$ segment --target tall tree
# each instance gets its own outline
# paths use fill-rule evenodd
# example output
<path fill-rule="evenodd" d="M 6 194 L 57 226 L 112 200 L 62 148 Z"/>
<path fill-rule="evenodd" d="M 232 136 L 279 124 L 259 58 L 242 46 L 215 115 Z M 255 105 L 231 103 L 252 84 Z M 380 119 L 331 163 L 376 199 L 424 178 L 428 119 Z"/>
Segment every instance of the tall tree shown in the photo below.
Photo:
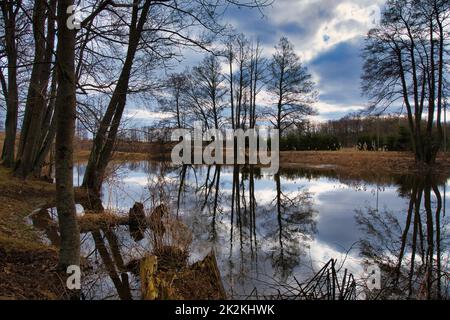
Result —
<path fill-rule="evenodd" d="M 275 48 L 276 50 L 269 64 L 270 79 L 267 86 L 268 91 L 274 96 L 276 103 L 274 108 L 269 108 L 266 113 L 274 127 L 279 130 L 281 136 L 288 128 L 301 123 L 302 119 L 306 116 L 314 114 L 313 103 L 316 101 L 317 93 L 314 88 L 314 84 L 306 67 L 301 62 L 299 57 L 295 52 L 294 48 L 287 38 L 283 37 Z"/>
<path fill-rule="evenodd" d="M 262 57 L 262 51 L 259 40 L 257 40 L 256 44 L 252 44 L 250 51 L 250 64 L 249 68 L 250 78 L 249 82 L 250 86 L 250 95 L 249 126 L 250 128 L 254 128 L 258 117 L 257 110 L 257 97 L 263 88 L 266 75 L 265 71 L 266 67 L 266 59 Z"/>
<path fill-rule="evenodd" d="M 217 129 L 221 127 L 222 123 L 222 115 L 224 107 L 223 99 L 226 93 L 226 89 L 224 85 L 224 77 L 221 71 L 221 63 L 217 56 L 209 55 L 197 66 L 192 69 L 189 94 L 191 103 L 194 107 L 195 112 L 199 114 L 205 121 L 204 126 L 207 128 L 213 128 Z"/>
<path fill-rule="evenodd" d="M 185 73 L 174 73 L 169 75 L 165 82 L 164 86 L 169 92 L 169 97 L 164 96 L 160 101 L 161 106 L 161 111 L 171 114 L 171 117 L 167 119 L 163 119 L 161 124 L 163 125 L 168 122 L 175 125 L 175 127 L 180 128 L 180 129 L 186 127 L 186 122 L 188 115 L 187 105 L 186 100 L 187 100 L 188 84 L 188 75 Z"/>
<path fill-rule="evenodd" d="M 0 68 L 0 76 L 1 86 L 6 102 L 7 109 L 5 123 L 5 138 L 1 158 L 3 164 L 7 167 L 11 167 L 14 165 L 15 157 L 15 145 L 17 129 L 19 103 L 17 77 L 17 65 L 18 61 L 16 29 L 18 26 L 16 25 L 18 13 L 20 6 L 16 2 L 20 3 L 22 1 L 5 0 L 0 3 L 0 8 L 5 29 L 5 39 L 4 39 L 7 62 L 7 78 Z"/>
<path fill-rule="evenodd" d="M 56 131 L 55 154 L 56 152 L 56 169 L 55 173 L 56 183 L 56 201 L 61 240 L 59 259 L 59 268 L 64 271 L 71 265 L 80 265 L 80 240 L 79 229 L 77 224 L 73 185 L 73 142 L 75 129 L 76 103 L 75 60 L 76 29 L 70 30 L 67 25 L 69 15 L 67 10 L 69 6 L 73 5 L 73 0 L 58 0 L 57 13 L 58 37 L 57 42 L 56 63 L 58 75 L 58 86 L 55 105 L 57 122 Z"/>
<path fill-rule="evenodd" d="M 73 183 L 73 159 L 76 116 L 76 89 L 77 85 L 75 68 L 76 28 L 72 28 L 69 22 L 71 14 L 69 7 L 74 5 L 74 0 L 57 0 L 57 29 L 58 27 L 56 58 L 55 63 L 58 83 L 54 107 L 55 108 L 56 128 L 55 151 L 56 164 L 55 169 L 56 191 L 56 202 L 61 240 L 58 268 L 65 271 L 69 265 L 80 265 L 80 236 L 77 222 Z M 82 21 L 81 26 L 95 17 L 111 1 L 105 0 L 97 3 L 98 5 L 88 17 Z"/>
<path fill-rule="evenodd" d="M 234 98 L 233 75 L 233 67 L 235 56 L 234 48 L 233 44 L 234 42 L 234 38 L 233 36 L 229 36 L 229 37 L 225 43 L 225 56 L 228 64 L 229 72 L 228 78 L 229 84 L 230 107 L 231 119 L 231 124 L 233 131 L 235 128 L 235 113 Z"/>
<path fill-rule="evenodd" d="M 22 123 L 20 140 L 17 155 L 17 161 L 15 167 L 15 174 L 20 177 L 25 178 L 35 171 L 40 175 L 40 170 L 35 168 L 36 161 L 43 165 L 43 159 L 48 151 L 54 136 L 54 129 L 50 136 L 50 141 L 44 145 L 53 115 L 53 103 L 49 97 L 49 86 L 52 72 L 54 49 L 56 0 L 52 0 L 49 2 L 42 0 L 36 0 L 34 3 L 32 20 L 34 41 L 34 58 L 30 77 L 24 117 Z M 52 89 L 56 90 L 55 85 Z M 44 157 L 41 156 L 43 151 Z"/>
<path fill-rule="evenodd" d="M 370 31 L 367 37 L 367 42 L 364 52 L 365 61 L 362 87 L 364 92 L 372 101 L 371 109 L 379 113 L 383 112 L 393 106 L 398 108 L 401 101 L 406 111 L 417 163 L 432 165 L 435 161 L 437 153 L 442 144 L 443 132 L 441 114 L 443 110 L 445 81 L 445 74 L 449 71 L 445 61 L 448 56 L 448 46 L 449 34 L 444 30 L 450 19 L 450 2 L 443 0 L 428 0 L 424 1 L 406 0 L 392 0 L 387 2 L 386 9 L 379 27 Z"/>
<path fill-rule="evenodd" d="M 129 30 L 128 46 L 126 56 L 119 79 L 110 101 L 107 109 L 100 123 L 99 128 L 94 139 L 93 145 L 83 181 L 83 186 L 94 192 L 94 194 L 99 195 L 101 186 L 105 173 L 106 167 L 112 154 L 113 149 L 123 112 L 125 107 L 131 73 L 133 64 L 146 20 L 149 12 L 152 1 L 148 0 L 144 1 L 134 0 L 132 8 L 132 15 Z"/>
<path fill-rule="evenodd" d="M 225 42 L 225 48 L 223 54 L 227 64 L 228 73 L 225 77 L 229 84 L 229 98 L 231 125 L 233 129 L 237 127 L 242 128 L 248 127 L 255 128 L 257 117 L 256 99 L 265 84 L 266 72 L 266 59 L 262 57 L 262 52 L 259 41 L 254 42 L 247 39 L 243 34 L 229 36 Z"/>
<path fill-rule="evenodd" d="M 237 65 L 236 76 L 236 84 L 237 88 L 235 89 L 236 95 L 236 99 L 235 124 L 236 128 L 244 128 L 246 120 L 246 107 L 247 93 L 246 89 L 249 85 L 248 64 L 250 54 L 249 51 L 249 41 L 242 33 L 236 37 L 236 45 L 235 62 Z"/>

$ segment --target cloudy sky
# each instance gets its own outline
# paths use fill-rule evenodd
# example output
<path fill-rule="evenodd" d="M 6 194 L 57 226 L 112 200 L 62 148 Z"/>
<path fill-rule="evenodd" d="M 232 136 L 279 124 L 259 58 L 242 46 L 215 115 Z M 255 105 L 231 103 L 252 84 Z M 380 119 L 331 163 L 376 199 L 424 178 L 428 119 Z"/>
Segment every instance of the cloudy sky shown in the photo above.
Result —
<path fill-rule="evenodd" d="M 263 54 L 268 57 L 272 55 L 275 45 L 282 36 L 286 36 L 294 45 L 297 52 L 313 76 L 318 88 L 320 95 L 319 101 L 316 105 L 319 115 L 313 118 L 319 121 L 331 119 L 338 119 L 347 114 L 363 108 L 367 102 L 361 95 L 360 84 L 360 79 L 362 60 L 360 56 L 364 38 L 368 30 L 377 23 L 381 8 L 386 0 L 275 0 L 272 5 L 263 9 L 261 14 L 260 10 L 233 7 L 228 10 L 224 18 L 224 23 L 230 24 L 240 33 L 244 33 L 247 37 L 260 40 L 264 50 Z M 203 58 L 202 53 L 186 53 L 185 61 L 178 67 L 191 66 L 199 62 Z M 149 116 L 153 113 L 144 112 Z M 140 111 L 141 117 L 145 115 Z M 135 114 L 131 109 L 130 114 Z"/>
<path fill-rule="evenodd" d="M 255 10 L 241 9 L 234 8 L 228 15 L 231 24 L 239 31 L 250 36 L 259 38 L 264 46 L 265 55 L 271 55 L 275 44 L 281 36 L 287 36 L 294 45 L 296 50 L 313 75 L 320 93 L 320 100 L 316 107 L 319 112 L 319 119 L 336 119 L 365 106 L 366 102 L 361 96 L 360 85 L 360 77 L 362 61 L 360 55 L 364 37 L 369 29 L 377 22 L 384 0 L 275 0 L 273 5 L 263 11 L 264 16 Z"/>

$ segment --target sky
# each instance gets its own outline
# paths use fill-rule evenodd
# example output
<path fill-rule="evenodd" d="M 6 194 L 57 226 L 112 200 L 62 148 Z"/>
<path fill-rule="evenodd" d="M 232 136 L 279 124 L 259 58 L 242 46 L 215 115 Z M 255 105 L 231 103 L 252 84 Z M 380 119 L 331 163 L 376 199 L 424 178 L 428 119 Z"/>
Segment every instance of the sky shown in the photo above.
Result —
<path fill-rule="evenodd" d="M 385 0 L 274 0 L 273 4 L 260 10 L 246 8 L 230 7 L 223 18 L 223 23 L 232 25 L 238 33 L 242 33 L 251 39 L 259 39 L 263 48 L 263 55 L 270 58 L 274 51 L 274 47 L 282 36 L 286 36 L 293 44 L 296 51 L 312 75 L 319 93 L 319 101 L 314 105 L 319 115 L 312 117 L 314 121 L 323 121 L 341 118 L 347 114 L 366 108 L 367 100 L 362 96 L 360 86 L 360 78 L 362 66 L 361 50 L 364 43 L 365 36 L 369 30 L 377 24 Z M 184 59 L 177 68 L 183 68 L 197 64 L 204 56 L 200 53 L 187 52 Z M 140 119 L 144 121 L 150 117 L 160 117 L 164 115 L 148 111 L 136 110 L 130 107 L 128 115 L 136 120 Z M 260 95 L 264 97 L 264 92 Z"/>
<path fill-rule="evenodd" d="M 264 49 L 264 55 L 269 56 L 273 53 L 275 45 L 282 36 L 286 36 L 294 45 L 296 51 L 313 76 L 319 92 L 319 100 L 315 107 L 320 114 L 314 118 L 320 121 L 341 118 L 349 113 L 365 108 L 367 100 L 361 96 L 360 83 L 360 78 L 362 66 L 361 51 L 366 33 L 378 23 L 383 5 L 386 0 L 275 0 L 273 4 L 263 10 L 263 15 L 256 10 L 234 8 L 229 11 L 226 18 L 237 30 L 251 37 L 260 39 Z"/>

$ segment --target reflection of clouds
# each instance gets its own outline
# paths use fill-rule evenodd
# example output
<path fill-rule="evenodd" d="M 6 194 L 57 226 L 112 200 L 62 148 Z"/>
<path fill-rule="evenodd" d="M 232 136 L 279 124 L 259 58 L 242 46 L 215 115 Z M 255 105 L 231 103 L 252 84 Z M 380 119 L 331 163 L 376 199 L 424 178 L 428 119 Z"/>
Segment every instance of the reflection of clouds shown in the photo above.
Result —
<path fill-rule="evenodd" d="M 255 190 L 255 197 L 258 202 L 259 205 L 266 205 L 272 203 L 273 201 L 276 196 L 276 190 L 272 189 L 263 189 L 261 190 Z"/>
<path fill-rule="evenodd" d="M 316 271 L 323 267 L 323 265 L 331 259 L 338 259 L 338 265 L 342 263 L 345 259 L 345 266 L 349 271 L 355 275 L 360 274 L 363 270 L 362 264 L 363 260 L 359 257 L 359 253 L 356 246 L 351 250 L 347 253 L 350 248 L 342 248 L 338 249 L 320 241 L 316 239 L 310 243 L 309 253 L 312 265 Z"/>
<path fill-rule="evenodd" d="M 312 193 L 317 196 L 322 194 L 325 193 L 333 191 L 336 189 L 336 184 L 328 181 L 312 181 L 308 186 L 308 191 Z"/>
<path fill-rule="evenodd" d="M 139 175 L 140 176 L 135 176 L 127 177 L 123 178 L 123 182 L 126 183 L 133 184 L 146 187 L 147 186 L 151 183 L 159 183 L 157 182 L 171 183 L 178 182 L 176 181 L 180 180 L 174 177 L 167 177 L 167 176 L 162 178 L 156 175 L 147 176 L 143 176 Z"/>
<path fill-rule="evenodd" d="M 144 176 L 137 176 L 133 177 L 127 177 L 123 179 L 123 182 L 126 183 L 142 186 L 144 186 L 148 185 L 148 178 Z"/>
<path fill-rule="evenodd" d="M 236 210 L 234 214 L 234 224 L 231 223 L 231 193 L 233 177 L 232 167 L 221 167 L 218 202 L 218 210 L 215 217 L 215 241 L 212 240 L 213 206 L 211 198 L 202 212 L 201 209 L 205 196 L 203 187 L 208 170 L 202 167 L 189 168 L 186 173 L 185 187 L 180 203 L 179 215 L 192 230 L 194 238 L 191 248 L 190 262 L 202 259 L 212 247 L 216 250 L 219 267 L 227 287 L 233 287 L 236 292 L 250 292 L 256 286 L 262 286 L 262 282 L 255 279 L 267 281 L 277 273 L 272 263 L 278 242 L 276 236 L 278 226 L 277 213 L 274 204 L 277 194 L 277 186 L 273 176 L 256 176 L 254 181 L 256 205 L 256 227 L 255 234 L 250 235 L 250 224 L 248 218 L 242 220 L 242 240 L 239 233 Z M 281 173 L 280 182 L 283 196 L 294 198 L 300 193 L 305 191 L 311 194 L 312 208 L 319 213 L 313 218 L 317 225 L 317 232 L 313 237 L 303 234 L 301 228 L 294 228 L 295 232 L 291 232 L 289 241 L 292 246 L 286 249 L 299 249 L 301 254 L 295 257 L 296 265 L 291 273 L 299 280 L 308 278 L 313 270 L 317 271 L 331 258 L 342 260 L 351 246 L 365 236 L 356 223 L 355 218 L 355 210 L 370 207 L 386 208 L 403 213 L 408 206 L 407 199 L 398 196 L 398 186 L 388 185 L 378 189 L 377 185 L 365 182 L 343 181 L 330 177 L 306 177 L 299 172 L 293 175 Z M 164 181 L 163 187 L 171 197 L 171 207 L 174 208 L 180 180 L 180 168 L 170 170 L 161 178 L 158 166 L 141 164 L 120 168 L 120 181 L 104 184 L 104 202 L 126 213 L 135 201 L 147 200 L 152 192 L 147 188 L 150 182 Z M 356 275 L 362 271 L 361 260 L 356 254 L 356 250 L 352 250 L 347 257 L 345 267 Z M 249 204 L 249 175 L 240 173 L 240 182 L 244 178 L 245 199 Z M 139 255 L 139 249 L 130 244 L 128 247 L 132 256 Z M 215 170 L 212 166 L 209 179 L 211 183 Z M 230 241 L 230 236 L 233 227 L 233 245 Z M 214 186 L 210 194 L 213 200 Z M 290 226 L 284 220 L 283 227 Z M 257 249 L 254 240 L 250 237 L 256 237 Z M 446 227 L 442 232 L 449 232 Z M 447 196 L 446 203 L 450 204 Z"/>

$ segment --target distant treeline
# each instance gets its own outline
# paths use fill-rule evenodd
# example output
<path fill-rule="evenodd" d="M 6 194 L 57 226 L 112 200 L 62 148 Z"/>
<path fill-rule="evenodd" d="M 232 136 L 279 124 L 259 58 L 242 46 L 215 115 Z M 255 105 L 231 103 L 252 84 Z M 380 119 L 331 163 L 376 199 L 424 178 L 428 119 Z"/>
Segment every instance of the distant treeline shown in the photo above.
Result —
<path fill-rule="evenodd" d="M 410 142 L 403 140 L 410 140 L 410 135 L 408 130 L 404 130 L 407 128 L 407 121 L 405 117 L 392 116 L 372 117 L 348 116 L 341 119 L 326 122 L 319 124 L 315 130 L 324 134 L 328 134 L 336 137 L 341 145 L 346 148 L 353 147 L 358 147 L 362 148 L 365 143 L 369 150 L 379 148 L 389 144 L 390 147 L 400 147 L 398 141 L 405 145 L 400 146 L 404 149 L 409 147 Z"/>
<path fill-rule="evenodd" d="M 306 121 L 302 125 L 287 131 L 280 138 L 280 151 L 306 151 L 310 150 L 325 151 L 336 151 L 342 148 L 354 148 L 360 150 L 374 151 L 378 150 L 393 151 L 412 151 L 412 141 L 406 118 L 395 116 L 372 117 L 348 116 L 341 119 L 315 124 Z M 146 126 L 148 127 L 123 129 L 118 133 L 118 142 L 123 143 L 143 142 L 150 143 L 168 143 L 173 129 L 167 128 L 162 128 L 158 129 Z M 450 143 L 447 137 L 447 150 L 450 150 Z M 81 132 L 77 131 L 80 138 L 84 136 Z M 449 132 L 450 125 L 447 124 L 447 132 Z M 423 126 L 427 125 L 424 121 Z"/>
<path fill-rule="evenodd" d="M 305 123 L 300 129 L 292 130 L 283 136 L 280 140 L 280 148 L 282 151 L 295 150 L 329 150 L 334 151 L 343 148 L 355 148 L 359 150 L 376 151 L 376 150 L 395 151 L 412 151 L 412 140 L 406 117 L 391 116 L 373 117 L 351 116 L 346 116 L 344 118 L 317 124 Z M 450 144 L 447 138 L 447 150 L 450 150 Z M 447 133 L 450 126 L 447 123 Z M 426 126 L 425 121 L 422 125 Z"/>
<path fill-rule="evenodd" d="M 325 150 L 336 151 L 340 149 L 341 145 L 336 137 L 329 134 L 319 133 L 296 133 L 292 132 L 287 135 L 280 138 L 280 151 L 290 151 L 294 150 L 299 151 L 303 151 L 314 150 L 321 151 Z"/>

